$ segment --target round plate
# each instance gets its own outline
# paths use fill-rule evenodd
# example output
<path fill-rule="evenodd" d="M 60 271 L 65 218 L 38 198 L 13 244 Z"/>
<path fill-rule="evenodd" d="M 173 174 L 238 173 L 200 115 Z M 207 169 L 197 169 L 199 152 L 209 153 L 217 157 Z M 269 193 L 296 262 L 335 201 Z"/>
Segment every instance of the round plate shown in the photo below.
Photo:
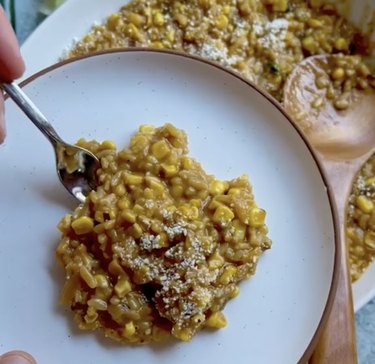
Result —
<path fill-rule="evenodd" d="M 29 351 L 42 363 L 61 364 L 79 362 L 102 364 L 124 361 L 131 363 L 201 363 L 207 358 L 214 363 L 294 363 L 308 358 L 319 331 L 326 318 L 332 301 L 335 283 L 336 224 L 323 175 L 309 147 L 275 101 L 263 95 L 257 88 L 230 72 L 208 62 L 183 55 L 142 50 L 107 53 L 55 66 L 40 73 L 25 82 L 24 89 L 50 120 L 64 139 L 74 143 L 78 138 L 113 139 L 120 148 L 126 145 L 141 123 L 160 125 L 168 121 L 187 131 L 191 155 L 200 161 L 206 170 L 222 179 L 232 179 L 244 173 L 249 174 L 257 202 L 267 211 L 267 222 L 273 243 L 272 249 L 262 256 L 255 276 L 242 284 L 240 295 L 226 306 L 225 313 L 229 321 L 228 328 L 213 332 L 201 332 L 189 343 L 178 343 L 168 346 L 122 346 L 105 339 L 101 333 L 81 332 L 76 329 L 71 313 L 57 303 L 63 280 L 63 270 L 56 263 L 54 253 L 59 237 L 56 226 L 61 217 L 75 207 L 75 203 L 59 183 L 55 171 L 54 156 L 50 145 L 10 100 L 6 101 L 8 136 L 4 145 L 0 146 L 1 179 L 0 184 L 0 227 L 1 231 L 0 266 L 2 351 L 18 348 Z"/>

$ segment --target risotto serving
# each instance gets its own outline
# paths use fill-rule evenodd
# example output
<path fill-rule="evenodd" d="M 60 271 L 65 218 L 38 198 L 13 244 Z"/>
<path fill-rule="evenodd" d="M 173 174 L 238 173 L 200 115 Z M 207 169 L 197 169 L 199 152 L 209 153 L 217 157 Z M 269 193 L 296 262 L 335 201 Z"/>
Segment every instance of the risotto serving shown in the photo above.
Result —
<path fill-rule="evenodd" d="M 100 158 L 101 167 L 98 171 L 99 185 L 73 213 L 65 216 L 60 223 L 61 240 L 57 250 L 57 258 L 65 269 L 66 279 L 61 301 L 71 307 L 79 327 L 86 330 L 102 329 L 106 335 L 121 342 L 140 343 L 163 340 L 171 336 L 187 342 L 202 327 L 221 328 L 226 325 L 226 319 L 221 311 L 226 302 L 239 294 L 239 282 L 255 273 L 258 260 L 264 251 L 272 247 L 265 222 L 266 212 L 255 203 L 251 186 L 246 175 L 230 181 L 221 181 L 206 173 L 199 164 L 188 156 L 187 138 L 184 132 L 169 124 L 159 128 L 148 125 L 141 126 L 138 133 L 132 137 L 129 147 L 117 152 L 114 143 L 79 140 L 77 144 L 90 150 Z"/>

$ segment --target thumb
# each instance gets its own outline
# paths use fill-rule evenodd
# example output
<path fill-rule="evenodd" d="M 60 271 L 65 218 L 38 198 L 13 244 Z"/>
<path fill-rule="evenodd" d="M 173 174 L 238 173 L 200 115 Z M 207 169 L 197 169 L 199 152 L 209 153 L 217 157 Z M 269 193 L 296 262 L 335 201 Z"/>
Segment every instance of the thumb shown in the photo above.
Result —
<path fill-rule="evenodd" d="M 0 356 L 0 364 L 36 364 L 36 362 L 32 356 L 31 356 L 27 353 L 20 351 L 12 351 Z"/>

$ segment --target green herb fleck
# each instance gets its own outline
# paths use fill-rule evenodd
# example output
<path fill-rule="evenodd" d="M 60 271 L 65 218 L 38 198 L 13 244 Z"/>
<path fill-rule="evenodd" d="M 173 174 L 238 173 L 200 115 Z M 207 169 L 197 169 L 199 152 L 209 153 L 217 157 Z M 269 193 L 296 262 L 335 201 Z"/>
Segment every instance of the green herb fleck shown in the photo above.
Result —
<path fill-rule="evenodd" d="M 269 62 L 268 65 L 269 69 L 273 75 L 278 75 L 280 73 L 280 69 L 277 63 L 275 62 Z"/>

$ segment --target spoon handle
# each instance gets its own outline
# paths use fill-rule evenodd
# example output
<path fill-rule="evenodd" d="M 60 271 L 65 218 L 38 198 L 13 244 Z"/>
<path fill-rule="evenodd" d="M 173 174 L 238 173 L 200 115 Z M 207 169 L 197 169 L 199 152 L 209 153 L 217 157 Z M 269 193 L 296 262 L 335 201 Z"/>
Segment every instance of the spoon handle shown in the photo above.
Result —
<path fill-rule="evenodd" d="M 348 252 L 346 241 L 345 227 L 346 225 L 347 197 L 349 194 L 352 183 L 352 178 L 360 166 L 360 162 L 338 162 L 327 160 L 323 160 L 325 169 L 329 178 L 329 183 L 335 198 L 337 212 L 339 224 L 341 247 L 338 251 L 338 265 L 337 269 L 339 270 L 337 288 L 334 301 L 328 321 L 312 356 L 308 364 L 330 364 L 334 363 L 347 364 L 357 364 L 355 325 L 349 268 Z"/>
<path fill-rule="evenodd" d="M 0 86 L 9 96 L 20 108 L 34 124 L 45 136 L 51 143 L 53 145 L 62 141 L 55 130 L 42 113 L 28 97 L 17 84 L 13 83 L 4 83 L 0 85 Z"/>

